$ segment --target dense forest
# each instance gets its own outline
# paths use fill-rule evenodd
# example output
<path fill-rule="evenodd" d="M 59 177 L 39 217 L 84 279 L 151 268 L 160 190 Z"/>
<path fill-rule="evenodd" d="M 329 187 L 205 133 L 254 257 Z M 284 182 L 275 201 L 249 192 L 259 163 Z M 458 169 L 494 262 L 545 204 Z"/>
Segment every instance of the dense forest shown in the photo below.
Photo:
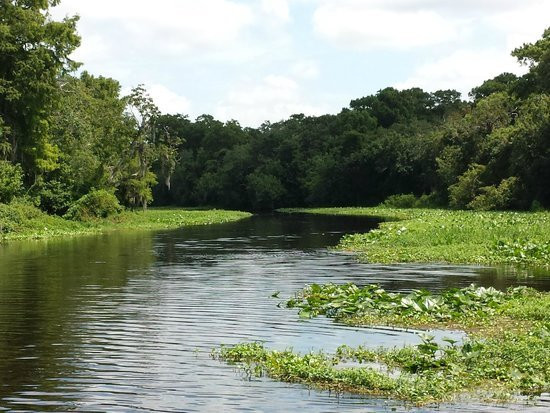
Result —
<path fill-rule="evenodd" d="M 206 114 L 192 120 L 184 115 L 162 115 L 142 85 L 135 87 L 129 96 L 122 96 L 120 84 L 114 79 L 92 75 L 69 57 L 79 45 L 76 17 L 54 22 L 47 11 L 59 0 L 0 0 L 0 203 L 21 202 L 32 203 L 50 214 L 76 216 L 73 208 L 93 196 L 99 204 L 113 201 L 132 208 L 154 205 L 209 206 L 255 210 L 268 210 L 284 206 L 345 205 L 374 205 L 386 200 L 399 206 L 435 206 L 472 209 L 533 209 L 550 207 L 550 27 L 537 42 L 520 46 L 511 53 L 529 70 L 521 77 L 505 72 L 471 90 L 468 101 L 455 90 L 443 90 L 430 93 L 417 88 L 398 90 L 390 87 L 354 100 L 338 114 L 313 117 L 297 114 L 277 123 L 266 122 L 258 128 L 241 127 L 238 121 L 221 122 Z"/>

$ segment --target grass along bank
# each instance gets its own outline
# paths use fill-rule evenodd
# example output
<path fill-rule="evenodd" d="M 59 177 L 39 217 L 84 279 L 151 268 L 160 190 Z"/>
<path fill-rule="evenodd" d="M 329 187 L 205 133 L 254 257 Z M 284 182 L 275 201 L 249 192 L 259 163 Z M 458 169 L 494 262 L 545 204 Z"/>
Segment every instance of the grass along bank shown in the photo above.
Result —
<path fill-rule="evenodd" d="M 129 230 L 146 230 L 175 228 L 184 226 L 213 224 L 234 221 L 248 217 L 250 213 L 237 211 L 215 210 L 202 210 L 175 208 L 151 208 L 146 211 L 125 211 L 107 218 L 82 221 L 74 221 L 55 216 L 49 215 L 30 205 L 29 204 L 0 204 L 0 241 L 47 238 L 88 234 L 120 229 Z"/>
<path fill-rule="evenodd" d="M 279 211 L 290 213 L 307 213 L 331 215 L 346 215 L 378 217 L 383 221 L 377 229 L 365 234 L 352 234 L 343 237 L 337 249 L 359 253 L 361 259 L 373 263 L 385 263 L 440 262 L 462 264 L 518 264 L 550 267 L 550 212 L 494 212 L 460 211 L 433 209 L 398 209 L 383 207 L 372 208 L 329 208 L 307 209 L 284 209 Z"/>
<path fill-rule="evenodd" d="M 493 401 L 512 401 L 519 396 L 536 396 L 550 391 L 550 294 L 522 287 L 511 289 L 505 292 L 473 286 L 445 291 L 439 295 L 433 295 L 426 291 L 414 291 L 409 294 L 390 293 L 375 285 L 360 288 L 352 284 L 342 285 L 311 285 L 286 302 L 287 307 L 298 308 L 302 318 L 324 315 L 355 326 L 375 326 L 383 324 L 402 327 L 447 328 L 463 328 L 469 332 L 467 338 L 460 342 L 449 339 L 443 344 L 434 342 L 433 336 L 422 334 L 422 344 L 397 348 L 353 348 L 343 345 L 333 354 L 320 353 L 298 354 L 291 350 L 281 351 L 268 350 L 262 343 L 244 343 L 219 349 L 213 353 L 215 357 L 238 365 L 249 375 L 266 375 L 277 380 L 304 384 L 321 389 L 374 395 L 403 400 L 419 405 L 443 402 L 470 401 L 474 399 Z"/>

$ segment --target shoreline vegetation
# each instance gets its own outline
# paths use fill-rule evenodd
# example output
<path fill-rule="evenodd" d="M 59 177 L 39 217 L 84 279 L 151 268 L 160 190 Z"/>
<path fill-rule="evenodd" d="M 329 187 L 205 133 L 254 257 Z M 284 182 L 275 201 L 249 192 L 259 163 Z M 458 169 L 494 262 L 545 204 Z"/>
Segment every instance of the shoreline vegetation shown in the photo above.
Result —
<path fill-rule="evenodd" d="M 418 406 L 444 402 L 465 403 L 480 400 L 493 403 L 528 401 L 550 390 L 550 294 L 523 287 L 512 288 L 504 292 L 489 288 L 472 286 L 461 289 L 451 289 L 436 295 L 424 290 L 414 291 L 408 294 L 390 293 L 375 285 L 360 287 L 354 285 L 314 284 L 305 288 L 286 302 L 286 307 L 299 309 L 300 318 L 309 318 L 322 315 L 353 326 L 368 327 L 387 325 L 396 327 L 466 331 L 466 337 L 459 341 L 444 338 L 442 342 L 437 342 L 428 333 L 421 333 L 422 344 L 390 348 L 356 347 L 340 346 L 334 354 L 319 352 L 300 354 L 289 349 L 284 351 L 269 350 L 261 343 L 255 342 L 226 346 L 213 350 L 212 357 L 238 366 L 248 377 L 264 375 L 279 381 L 304 384 L 318 389 L 369 395 L 398 399 Z"/>
<path fill-rule="evenodd" d="M 357 253 L 361 261 L 384 264 L 395 263 L 437 263 L 495 265 L 514 265 L 550 268 L 550 211 L 532 212 L 521 212 L 471 211 L 436 209 L 403 209 L 380 206 L 379 207 L 291 209 L 280 209 L 279 212 L 331 215 L 365 216 L 378 218 L 382 221 L 379 228 L 363 234 L 344 235 L 336 249 Z"/>
<path fill-rule="evenodd" d="M 71 57 L 81 44 L 77 14 L 57 20 L 52 12 L 59 0 L 28 1 L 2 1 L 0 8 L 0 203 L 9 204 L 15 199 L 24 199 L 50 215 L 79 218 L 95 212 L 90 206 L 110 209 L 178 205 L 212 207 L 234 210 L 270 211 L 284 206 L 367 205 L 390 202 L 397 206 L 445 207 L 480 211 L 550 209 L 550 26 L 535 42 L 519 45 L 510 54 L 528 69 L 520 77 L 506 71 L 473 87 L 467 97 L 454 88 L 426 91 L 418 87 L 403 88 L 385 87 L 366 96 L 358 85 L 357 95 L 338 112 L 314 115 L 287 113 L 284 118 L 273 122 L 268 119 L 256 126 L 243 126 L 238 119 L 221 120 L 205 112 L 194 119 L 183 113 L 163 113 L 143 84 L 133 85 L 127 94 L 118 80 L 89 72 Z"/>
<path fill-rule="evenodd" d="M 103 218 L 96 218 L 83 221 L 75 221 L 47 214 L 32 205 L 16 203 L 12 204 L 0 204 L 0 245 L 8 241 L 19 240 L 42 239 L 57 237 L 65 237 L 107 232 L 114 230 L 151 230 L 177 228 L 186 226 L 214 224 L 234 221 L 249 217 L 250 213 L 238 211 L 173 208 L 151 208 L 146 211 L 138 210 L 133 211 L 128 210 Z"/>

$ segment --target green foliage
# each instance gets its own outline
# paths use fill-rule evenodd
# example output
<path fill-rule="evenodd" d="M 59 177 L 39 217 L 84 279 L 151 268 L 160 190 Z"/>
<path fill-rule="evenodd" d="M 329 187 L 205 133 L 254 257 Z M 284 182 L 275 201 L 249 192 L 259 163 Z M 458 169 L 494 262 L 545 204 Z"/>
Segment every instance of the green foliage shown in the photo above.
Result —
<path fill-rule="evenodd" d="M 467 171 L 458 178 L 458 182 L 449 187 L 449 205 L 453 208 L 465 208 L 475 199 L 479 192 L 482 185 L 482 175 L 485 171 L 486 167 L 484 165 L 472 164 Z"/>
<path fill-rule="evenodd" d="M 158 209 L 151 209 L 147 211 L 124 211 L 119 214 L 103 219 L 97 219 L 85 221 L 76 221 L 64 219 L 60 217 L 48 215 L 31 204 L 18 199 L 9 204 L 0 204 L 0 241 L 22 239 L 48 238 L 101 232 L 115 229 L 134 230 L 146 230 L 174 228 L 193 225 L 204 225 L 234 221 L 250 217 L 249 213 L 234 211 L 212 210 Z"/>
<path fill-rule="evenodd" d="M 513 206 L 520 188 L 518 178 L 514 177 L 506 178 L 497 186 L 489 186 L 480 188 L 480 195 L 477 195 L 472 201 L 467 204 L 468 208 L 476 210 L 504 210 Z"/>
<path fill-rule="evenodd" d="M 17 231 L 29 221 L 39 217 L 44 214 L 34 206 L 27 204 L 18 202 L 14 202 L 13 204 L 0 204 L 0 234 L 8 234 Z"/>
<path fill-rule="evenodd" d="M 474 98 L 476 101 L 486 97 L 494 93 L 505 92 L 509 93 L 512 92 L 514 86 L 517 82 L 518 78 L 515 74 L 506 72 L 499 75 L 492 79 L 484 81 L 480 86 L 473 88 L 469 94 L 470 97 Z"/>
<path fill-rule="evenodd" d="M 338 249 L 357 252 L 363 260 L 380 263 L 413 262 L 435 262 L 497 264 L 515 264 L 519 261 L 503 250 L 495 248 L 499 240 L 509 245 L 519 239 L 538 246 L 549 242 L 550 226 L 550 212 L 529 213 L 501 212 L 456 211 L 436 209 L 395 209 L 380 207 L 378 208 L 329 208 L 281 210 L 288 212 L 313 213 L 321 214 L 371 216 L 384 220 L 378 228 L 365 234 L 353 234 L 344 236 L 339 243 Z M 527 255 L 521 262 L 524 265 L 550 266 L 549 260 L 537 255 Z"/>
<path fill-rule="evenodd" d="M 132 208 L 141 204 L 145 210 L 147 206 L 153 199 L 152 192 L 152 186 L 157 183 L 156 176 L 153 172 L 147 172 L 141 177 L 132 175 L 123 181 L 121 185 L 121 189 L 124 199 Z"/>
<path fill-rule="evenodd" d="M 403 194 L 391 195 L 379 206 L 383 207 L 394 208 L 427 208 L 436 207 L 438 204 L 438 194 L 435 192 L 429 195 L 424 194 L 418 198 L 413 194 Z"/>
<path fill-rule="evenodd" d="M 432 208 L 441 207 L 444 203 L 442 202 L 440 194 L 436 192 L 432 192 L 431 194 L 423 194 L 416 200 L 415 205 L 416 208 Z"/>
<path fill-rule="evenodd" d="M 118 228 L 131 229 L 152 229 L 175 228 L 186 226 L 205 225 L 220 223 L 231 222 L 250 217 L 250 213 L 238 211 L 216 210 L 203 210 L 164 208 L 153 208 L 146 211 L 125 211 L 118 215 L 112 220 L 114 225 Z"/>
<path fill-rule="evenodd" d="M 72 189 L 68 183 L 58 180 L 43 181 L 43 179 L 39 179 L 32 188 L 32 193 L 37 200 L 37 205 L 44 211 L 50 214 L 61 215 L 65 214 L 74 201 L 74 197 Z"/>
<path fill-rule="evenodd" d="M 508 262 L 515 263 L 528 263 L 533 262 L 550 263 L 550 240 L 545 242 L 535 242 L 525 239 L 519 240 L 517 239 L 512 241 L 506 241 L 500 240 L 496 243 L 494 248 L 497 254 L 506 258 Z"/>
<path fill-rule="evenodd" d="M 530 85 L 531 91 L 539 91 L 550 92 L 550 26 L 544 32 L 542 38 L 533 43 L 527 44 L 515 49 L 511 54 L 517 58 L 519 62 L 530 67 L 530 72 L 524 78 Z"/>
<path fill-rule="evenodd" d="M 0 29 L 0 159 L 22 166 L 24 189 L 48 213 L 63 214 L 69 205 L 93 189 L 114 189 L 120 201 L 129 207 L 155 205 L 207 205 L 237 209 L 269 210 L 284 205 L 308 206 L 323 205 L 376 205 L 385 200 L 388 206 L 424 208 L 436 205 L 480 209 L 527 209 L 535 199 L 544 208 L 550 207 L 550 113 L 548 29 L 537 42 L 524 45 L 513 52 L 520 62 L 529 65 L 529 73 L 519 78 L 506 72 L 471 90 L 474 103 L 464 102 L 456 90 L 441 90 L 430 93 L 418 88 L 403 89 L 385 88 L 372 95 L 352 100 L 340 113 L 315 117 L 297 114 L 277 123 L 266 122 L 258 128 L 242 128 L 237 121 L 221 122 L 206 114 L 191 122 L 185 115 L 162 115 L 142 84 L 134 88 L 128 96 L 120 97 L 120 84 L 115 80 L 82 72 L 79 77 L 70 75 L 79 65 L 68 57 L 81 42 L 76 32 L 77 16 L 54 22 L 48 10 L 59 1 L 3 2 Z M 394 194 L 424 194 L 417 200 Z"/>
<path fill-rule="evenodd" d="M 111 192 L 104 190 L 95 190 L 85 195 L 73 204 L 66 213 L 65 218 L 68 219 L 80 221 L 85 221 L 100 218 L 105 218 L 111 215 L 120 213 L 122 209 L 115 195 Z"/>
<path fill-rule="evenodd" d="M 416 196 L 413 194 L 399 194 L 397 195 L 393 195 L 387 198 L 381 205 L 386 207 L 401 208 L 411 208 L 415 207 L 417 200 Z"/>
<path fill-rule="evenodd" d="M 153 162 L 159 158 L 159 150 L 161 151 L 160 156 L 161 163 L 176 161 L 172 157 L 176 155 L 166 144 L 159 145 L 160 132 L 157 122 L 161 114 L 158 108 L 143 86 L 142 84 L 133 89 L 127 98 L 128 102 L 127 113 L 133 126 L 133 131 L 130 145 L 127 154 L 127 167 L 123 173 L 123 183 L 118 190 L 122 193 L 121 197 L 133 207 L 139 205 L 145 210 L 153 198 L 152 188 L 157 182 L 155 173 L 151 171 Z M 169 174 L 172 174 L 172 167 L 169 167 Z M 168 137 L 165 142 L 172 142 Z M 176 145 L 177 141 L 172 143 Z"/>
<path fill-rule="evenodd" d="M 10 144 L 12 161 L 19 161 L 27 171 L 39 174 L 56 168 L 58 149 L 50 143 L 51 136 L 49 127 L 50 115 L 58 103 L 58 89 L 57 78 L 66 71 L 74 70 L 78 65 L 68 57 L 81 42 L 76 32 L 77 17 L 66 18 L 62 21 L 53 21 L 48 12 L 49 7 L 55 5 L 59 1 L 50 1 L 2 2 L 2 19 L 0 23 L 0 87 L 0 116 L 7 127 L 3 132 Z"/>
<path fill-rule="evenodd" d="M 255 172 L 247 177 L 247 190 L 251 199 L 252 208 L 256 210 L 273 210 L 276 202 L 284 195 L 285 189 L 279 179 L 275 176 L 259 172 Z"/>
<path fill-rule="evenodd" d="M 358 287 L 352 284 L 342 285 L 327 284 L 308 286 L 289 302 L 291 306 L 301 308 L 301 313 L 334 315 L 354 326 L 389 324 L 394 326 L 413 327 L 423 323 L 425 327 L 455 329 L 458 324 L 449 321 L 458 320 L 476 332 L 460 341 L 444 338 L 442 343 L 437 343 L 432 335 L 420 333 L 421 344 L 399 348 L 377 348 L 340 346 L 334 354 L 317 353 L 297 354 L 291 350 L 279 351 L 269 350 L 259 343 L 243 343 L 214 350 L 213 357 L 239 366 L 248 377 L 266 375 L 280 381 L 295 382 L 339 392 L 380 395 L 410 401 L 419 405 L 452 400 L 466 396 L 475 399 L 509 401 L 520 395 L 539 395 L 550 390 L 550 294 L 519 287 L 504 292 L 472 286 L 464 289 L 445 290 L 438 296 L 425 291 L 414 291 L 408 294 L 389 293 L 376 286 Z"/>
<path fill-rule="evenodd" d="M 434 295 L 425 290 L 414 290 L 408 294 L 392 293 L 386 291 L 377 285 L 369 285 L 361 288 L 351 283 L 344 285 L 327 284 L 323 285 L 312 284 L 296 294 L 296 297 L 287 301 L 287 307 L 294 308 L 300 308 L 300 317 L 312 317 L 320 314 L 339 319 L 352 316 L 356 317 L 367 316 L 393 316 L 398 315 L 404 318 L 420 318 L 425 321 L 432 321 L 453 320 L 474 315 L 479 316 L 491 316 L 502 303 L 517 296 L 519 290 L 511 290 L 505 294 L 492 288 L 477 287 L 473 285 L 462 289 L 450 289 L 439 295 Z"/>
<path fill-rule="evenodd" d="M 23 188 L 23 172 L 20 165 L 14 165 L 7 161 L 0 160 L 0 203 L 9 203 L 16 196 L 20 194 Z"/>
<path fill-rule="evenodd" d="M 294 383 L 303 383 L 339 391 L 356 391 L 377 394 L 389 395 L 398 388 L 395 380 L 382 373 L 370 368 L 341 369 L 335 368 L 336 359 L 321 353 L 310 353 L 302 356 L 294 353 L 290 350 L 280 352 L 267 350 L 261 343 L 243 343 L 230 347 L 223 347 L 218 351 L 213 352 L 213 357 L 218 359 L 227 361 L 234 364 L 238 363 L 248 376 L 266 376 L 282 381 Z"/>
<path fill-rule="evenodd" d="M 76 231 L 76 224 L 63 220 L 62 218 L 50 216 L 46 214 L 33 205 L 19 199 L 15 199 L 11 204 L 0 204 L 0 241 L 7 239 L 34 238 L 42 236 L 45 234 L 54 235 L 66 235 Z"/>
<path fill-rule="evenodd" d="M 62 85 L 59 109 L 52 113 L 52 140 L 58 147 L 63 149 L 59 158 L 60 168 L 54 173 L 45 176 L 45 181 L 56 180 L 63 186 L 71 187 L 77 200 L 92 188 L 120 187 L 123 172 L 128 163 L 131 129 L 124 115 L 125 101 L 119 96 L 120 86 L 115 80 L 102 77 L 95 77 L 83 72 L 79 78 L 65 76 L 59 81 Z"/>

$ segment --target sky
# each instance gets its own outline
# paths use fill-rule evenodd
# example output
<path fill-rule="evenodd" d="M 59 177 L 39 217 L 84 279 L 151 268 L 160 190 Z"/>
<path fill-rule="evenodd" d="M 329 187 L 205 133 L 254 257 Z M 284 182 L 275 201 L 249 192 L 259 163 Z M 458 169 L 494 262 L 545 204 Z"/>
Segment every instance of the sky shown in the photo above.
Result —
<path fill-rule="evenodd" d="M 79 14 L 78 30 L 82 38 L 82 44 L 72 57 L 83 64 L 83 69 L 93 74 L 115 78 L 121 83 L 123 92 L 143 83 L 163 113 L 181 113 L 193 119 L 203 114 L 209 114 L 222 121 L 237 120 L 243 126 L 257 127 L 265 121 L 277 122 L 296 113 L 311 115 L 337 113 L 353 99 L 369 95 L 389 86 L 399 88 L 420 87 L 427 91 L 456 88 L 466 98 L 470 89 L 503 72 L 524 73 L 526 68 L 520 66 L 509 52 L 526 42 L 536 42 L 550 23 L 550 0 L 154 0 L 63 0 L 51 12 L 54 19 Z"/>

